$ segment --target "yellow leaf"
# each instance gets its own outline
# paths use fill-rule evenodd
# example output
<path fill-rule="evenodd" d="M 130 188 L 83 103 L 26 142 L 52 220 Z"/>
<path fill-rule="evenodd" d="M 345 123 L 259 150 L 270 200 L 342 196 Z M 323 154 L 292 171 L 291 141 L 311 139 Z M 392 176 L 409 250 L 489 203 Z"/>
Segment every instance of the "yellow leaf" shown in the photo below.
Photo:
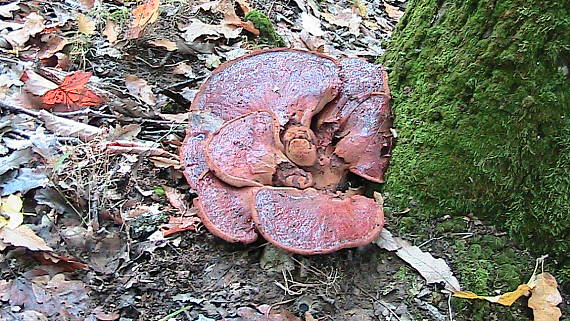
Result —
<path fill-rule="evenodd" d="M 506 306 L 511 306 L 519 297 L 523 295 L 527 296 L 531 288 L 526 284 L 522 284 L 514 291 L 505 293 L 501 295 L 493 296 L 481 296 L 469 291 L 462 291 L 454 292 L 453 296 L 461 298 L 470 299 L 479 299 L 486 300 L 493 303 L 497 303 Z"/>
<path fill-rule="evenodd" d="M 5 226 L 10 229 L 14 229 L 23 223 L 23 214 L 21 211 L 23 206 L 23 202 L 21 198 L 17 195 L 10 195 L 0 202 L 0 212 L 1 212 L 9 217 L 9 219 L 2 218 L 0 221 L 0 227 Z"/>
<path fill-rule="evenodd" d="M 96 29 L 96 25 L 94 21 L 90 18 L 82 14 L 80 14 L 77 19 L 78 27 L 78 31 L 86 35 L 92 35 L 94 34 Z"/>
<path fill-rule="evenodd" d="M 3 199 L 0 206 L 0 210 L 6 213 L 22 212 L 21 211 L 23 206 L 23 202 L 21 198 L 17 195 L 13 194 L 8 196 L 4 201 Z"/>
<path fill-rule="evenodd" d="M 548 273 L 542 273 L 537 275 L 535 281 L 536 285 L 531 292 L 532 294 L 528 301 L 528 306 L 533 309 L 534 321 L 558 321 L 561 316 L 561 310 L 556 306 L 562 302 L 561 296 L 557 288 L 558 285 L 554 276 Z"/>

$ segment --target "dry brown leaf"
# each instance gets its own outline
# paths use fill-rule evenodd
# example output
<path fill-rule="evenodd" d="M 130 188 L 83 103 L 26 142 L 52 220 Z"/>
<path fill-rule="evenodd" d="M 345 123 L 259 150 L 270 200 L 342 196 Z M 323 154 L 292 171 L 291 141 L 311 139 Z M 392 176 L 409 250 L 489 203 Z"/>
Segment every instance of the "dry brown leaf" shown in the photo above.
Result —
<path fill-rule="evenodd" d="M 102 32 L 104 36 L 106 36 L 108 41 L 112 44 L 116 42 L 117 41 L 120 30 L 120 28 L 118 24 L 112 20 L 108 19 L 105 24 L 105 28 Z"/>
<path fill-rule="evenodd" d="M 168 51 L 174 51 L 178 49 L 176 43 L 167 39 L 159 39 L 155 40 L 149 41 L 149 43 L 155 46 L 164 48 Z"/>
<path fill-rule="evenodd" d="M 335 15 L 330 14 L 326 13 L 322 13 L 322 17 L 330 23 L 337 26 L 343 27 L 347 27 L 351 33 L 357 36 L 360 34 L 359 28 L 362 18 L 348 9 L 346 9 Z"/>
<path fill-rule="evenodd" d="M 447 290 L 451 292 L 456 292 L 461 290 L 460 284 L 451 271 L 451 270 L 444 260 L 440 258 L 434 258 L 430 253 L 424 252 L 417 246 L 413 246 L 407 241 L 394 236 L 387 230 L 383 229 L 381 235 L 374 243 L 380 247 L 390 251 L 396 251 L 396 255 L 406 262 L 420 273 L 427 283 L 438 283 L 443 282 Z"/>
<path fill-rule="evenodd" d="M 386 8 L 386 12 L 389 17 L 396 20 L 397 21 L 403 16 L 404 12 L 400 11 L 398 7 L 390 5 L 385 1 L 383 1 L 384 7 Z"/>
<path fill-rule="evenodd" d="M 33 36 L 37 34 L 45 29 L 44 18 L 36 13 L 32 12 L 26 17 L 23 25 L 20 29 L 10 32 L 3 37 L 10 43 L 15 50 L 20 50 L 24 48 L 25 44 L 31 36 Z"/>
<path fill-rule="evenodd" d="M 95 34 L 96 26 L 96 25 L 95 21 L 88 17 L 82 14 L 80 14 L 77 19 L 78 27 L 78 32 L 82 33 L 86 35 L 91 35 Z"/>
<path fill-rule="evenodd" d="M 39 117 L 44 123 L 46 128 L 55 133 L 62 136 L 66 136 L 77 137 L 85 142 L 89 141 L 104 133 L 104 130 L 100 128 L 86 124 L 78 122 L 74 120 L 62 117 L 56 116 L 45 110 L 40 110 Z"/>
<path fill-rule="evenodd" d="M 562 298 L 557 288 L 558 286 L 556 279 L 550 273 L 542 273 L 537 275 L 533 283 L 535 284 L 531 292 L 532 294 L 528 301 L 528 306 L 533 309 L 534 321 L 558 321 L 561 316 L 561 310 L 556 306 L 562 302 Z"/>
<path fill-rule="evenodd" d="M 147 81 L 135 75 L 126 75 L 125 85 L 131 95 L 138 98 L 144 102 L 149 105 L 153 105 L 156 103 L 157 99 L 156 95 L 152 91 L 152 86 L 148 85 Z"/>
<path fill-rule="evenodd" d="M 4 228 L 0 229 L 0 239 L 3 243 L 15 246 L 25 247 L 26 248 L 33 251 L 53 251 L 53 249 L 47 245 L 45 241 L 34 233 L 27 225 L 21 225 L 14 229 Z"/>
<path fill-rule="evenodd" d="M 38 58 L 42 59 L 46 59 L 51 57 L 61 50 L 69 43 L 67 39 L 51 33 L 48 37 L 47 41 L 38 54 Z"/>
<path fill-rule="evenodd" d="M 184 75 L 189 78 L 194 78 L 195 76 L 193 70 L 191 66 L 185 63 L 180 63 L 173 69 L 173 73 L 176 74 L 180 75 Z"/>

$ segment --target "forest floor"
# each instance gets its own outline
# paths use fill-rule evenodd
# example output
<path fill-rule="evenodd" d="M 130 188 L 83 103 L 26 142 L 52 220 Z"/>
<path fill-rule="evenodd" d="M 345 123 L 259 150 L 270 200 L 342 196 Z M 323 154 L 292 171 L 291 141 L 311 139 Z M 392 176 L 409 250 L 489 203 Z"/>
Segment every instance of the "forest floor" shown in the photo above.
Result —
<path fill-rule="evenodd" d="M 18 1 L 0 6 L 0 101 L 4 101 L 0 121 L 0 190 L 4 201 L 22 199 L 25 226 L 12 235 L 0 224 L 0 316 L 2 320 L 259 320 L 268 308 L 287 310 L 272 320 L 354 320 L 532 320 L 532 313 L 524 297 L 510 307 L 452 297 L 438 283 L 428 283 L 415 269 L 392 252 L 373 245 L 316 256 L 289 255 L 261 241 L 247 246 L 227 243 L 209 234 L 189 206 L 194 195 L 181 173 L 177 152 L 185 133 L 188 106 L 205 78 L 220 64 L 256 49 L 276 46 L 275 41 L 264 41 L 238 26 L 248 10 L 255 9 L 265 13 L 288 46 L 340 56 L 360 57 L 374 62 L 384 53 L 383 47 L 405 9 L 405 1 L 262 0 L 236 1 L 234 11 L 222 8 L 227 1 L 150 0 L 137 11 L 137 3 L 118 1 Z M 472 216 L 449 216 L 419 220 L 413 207 L 400 211 L 391 208 L 386 194 L 386 229 L 447 263 L 464 288 L 486 296 L 511 291 L 528 280 L 535 266 L 535 258 L 511 242 L 505 233 Z M 8 222 L 16 220 L 18 207 Z M 76 76 L 65 84 L 65 76 Z"/>

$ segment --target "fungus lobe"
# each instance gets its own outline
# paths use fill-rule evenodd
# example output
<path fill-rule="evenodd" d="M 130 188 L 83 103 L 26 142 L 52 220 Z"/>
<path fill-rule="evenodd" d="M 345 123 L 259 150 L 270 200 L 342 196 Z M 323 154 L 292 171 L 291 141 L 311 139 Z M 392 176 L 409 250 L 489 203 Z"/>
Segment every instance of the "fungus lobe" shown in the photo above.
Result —
<path fill-rule="evenodd" d="M 257 51 L 221 65 L 201 87 L 190 108 L 190 122 L 181 151 L 185 176 L 199 196 L 194 201 L 204 225 L 216 236 L 231 242 L 249 243 L 255 241 L 258 232 L 271 243 L 295 253 L 304 254 L 329 253 L 343 248 L 359 246 L 371 242 L 381 231 L 384 220 L 382 206 L 361 195 L 349 195 L 338 189 L 346 180 L 348 171 L 374 182 L 383 182 L 392 147 L 390 98 L 386 73 L 382 67 L 357 59 L 334 59 L 320 54 L 290 49 L 274 49 Z"/>

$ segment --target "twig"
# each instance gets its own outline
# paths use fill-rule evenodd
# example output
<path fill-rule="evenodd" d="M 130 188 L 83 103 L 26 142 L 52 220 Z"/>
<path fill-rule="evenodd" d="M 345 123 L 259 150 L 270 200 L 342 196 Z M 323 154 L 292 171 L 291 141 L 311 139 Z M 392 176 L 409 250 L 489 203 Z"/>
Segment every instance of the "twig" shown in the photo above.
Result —
<path fill-rule="evenodd" d="M 452 293 L 449 293 L 448 296 L 448 301 L 449 317 L 450 320 L 448 321 L 453 321 L 452 309 L 451 305 L 451 301 Z"/>
<path fill-rule="evenodd" d="M 165 321 L 169 320 L 173 317 L 177 316 L 177 315 L 186 311 L 192 308 L 192 305 L 187 305 L 167 315 L 159 320 L 157 321 Z"/>

